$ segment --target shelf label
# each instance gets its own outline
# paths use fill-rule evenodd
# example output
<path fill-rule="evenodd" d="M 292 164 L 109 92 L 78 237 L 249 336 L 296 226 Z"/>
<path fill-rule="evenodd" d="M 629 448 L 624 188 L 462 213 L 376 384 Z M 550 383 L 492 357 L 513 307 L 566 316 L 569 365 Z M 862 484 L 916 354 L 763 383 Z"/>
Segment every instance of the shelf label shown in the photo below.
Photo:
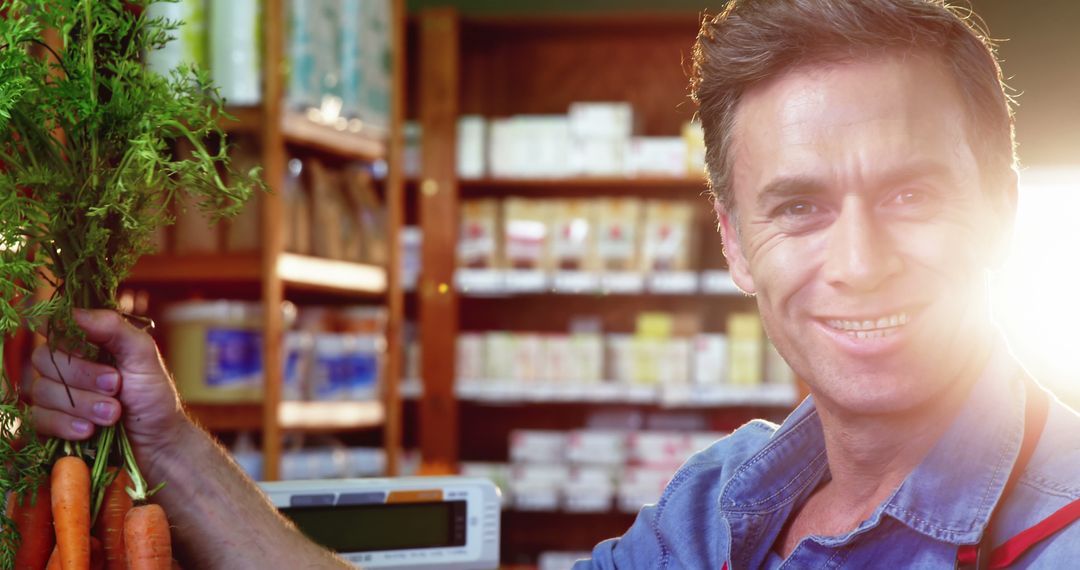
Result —
<path fill-rule="evenodd" d="M 500 294 L 505 292 L 505 285 L 502 271 L 487 269 L 458 269 L 455 274 L 456 287 L 464 294 L 482 295 L 489 294 Z"/>
<path fill-rule="evenodd" d="M 644 291 L 644 279 L 641 273 L 635 272 L 609 272 L 601 276 L 601 287 L 604 292 L 619 294 L 636 294 Z"/>
<path fill-rule="evenodd" d="M 504 278 L 506 291 L 510 293 L 538 293 L 548 291 L 549 287 L 548 278 L 547 274 L 543 271 L 539 270 L 512 270 L 505 272 Z"/>
<path fill-rule="evenodd" d="M 742 291 L 738 289 L 731 277 L 730 273 L 725 270 L 709 270 L 702 272 L 701 278 L 701 288 L 703 293 L 713 295 L 743 295 Z"/>
<path fill-rule="evenodd" d="M 600 287 L 600 278 L 597 273 L 580 271 L 560 271 L 553 274 L 553 288 L 557 293 L 570 294 L 594 293 L 598 291 Z"/>
<path fill-rule="evenodd" d="M 695 272 L 689 271 L 670 271 L 666 272 L 650 273 L 648 287 L 651 292 L 659 294 L 691 294 L 697 292 L 698 282 L 698 276 Z"/>

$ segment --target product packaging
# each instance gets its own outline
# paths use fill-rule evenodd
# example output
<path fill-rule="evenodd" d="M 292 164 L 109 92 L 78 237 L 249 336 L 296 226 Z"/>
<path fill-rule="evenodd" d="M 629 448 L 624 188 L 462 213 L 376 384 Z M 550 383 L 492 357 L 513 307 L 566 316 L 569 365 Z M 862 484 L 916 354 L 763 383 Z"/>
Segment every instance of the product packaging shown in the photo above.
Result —
<path fill-rule="evenodd" d="M 461 205 L 461 214 L 460 233 L 457 251 L 458 266 L 463 268 L 478 269 L 494 269 L 500 265 L 500 239 L 502 235 L 499 220 L 499 202 L 493 199 L 463 201 Z"/>

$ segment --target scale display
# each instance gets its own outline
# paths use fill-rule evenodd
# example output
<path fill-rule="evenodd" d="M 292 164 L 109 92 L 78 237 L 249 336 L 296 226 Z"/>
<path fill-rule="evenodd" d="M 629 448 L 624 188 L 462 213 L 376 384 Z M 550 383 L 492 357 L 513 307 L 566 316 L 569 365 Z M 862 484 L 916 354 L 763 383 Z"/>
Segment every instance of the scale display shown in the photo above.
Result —
<path fill-rule="evenodd" d="M 265 482 L 259 484 L 273 504 L 311 540 L 336 552 L 347 561 L 363 568 L 391 568 L 402 570 L 429 568 L 436 570 L 477 570 L 498 568 L 499 562 L 499 546 L 501 498 L 495 485 L 487 479 L 458 477 L 417 477 L 410 478 L 354 479 Z"/>

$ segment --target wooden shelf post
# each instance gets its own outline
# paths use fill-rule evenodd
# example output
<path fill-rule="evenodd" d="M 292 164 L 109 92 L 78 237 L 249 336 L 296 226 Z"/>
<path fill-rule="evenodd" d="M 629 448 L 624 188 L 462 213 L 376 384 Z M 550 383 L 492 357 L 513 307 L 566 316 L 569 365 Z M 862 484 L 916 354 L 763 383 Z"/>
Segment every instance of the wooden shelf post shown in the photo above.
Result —
<path fill-rule="evenodd" d="M 459 112 L 459 47 L 460 23 L 454 9 L 439 8 L 422 11 L 419 22 L 419 77 L 424 78 L 419 87 L 419 113 L 423 136 L 421 156 L 422 179 L 420 185 L 419 216 L 423 234 L 421 274 L 418 287 L 420 297 L 419 332 L 422 348 L 420 369 L 425 392 L 420 404 L 419 438 L 423 460 L 427 468 L 438 471 L 454 469 L 458 458 L 458 420 L 454 386 L 456 341 L 458 325 L 458 305 L 453 283 L 455 264 L 454 246 L 457 242 L 458 194 L 456 175 L 456 125 Z"/>

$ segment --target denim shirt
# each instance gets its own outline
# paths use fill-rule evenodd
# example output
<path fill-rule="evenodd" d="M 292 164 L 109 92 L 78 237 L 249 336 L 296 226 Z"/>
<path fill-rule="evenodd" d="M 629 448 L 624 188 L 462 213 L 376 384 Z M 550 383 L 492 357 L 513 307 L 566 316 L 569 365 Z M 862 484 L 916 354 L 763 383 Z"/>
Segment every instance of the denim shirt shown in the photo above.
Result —
<path fill-rule="evenodd" d="M 829 474 L 821 424 L 812 399 L 808 398 L 779 426 L 755 419 L 691 458 L 674 476 L 657 504 L 643 507 L 630 529 L 622 537 L 597 544 L 590 559 L 579 561 L 573 569 L 607 568 L 698 569 L 807 568 L 955 568 L 959 546 L 977 543 L 1007 480 L 1021 444 L 1025 404 L 1024 372 L 1004 347 L 993 355 L 952 425 L 901 485 L 858 528 L 840 536 L 806 536 L 786 560 L 775 553 L 774 544 L 786 521 Z M 1051 397 L 1045 430 L 1025 472 L 997 516 L 993 542 L 995 547 L 1080 497 L 1080 416 Z M 1080 520 L 1030 549 L 1011 568 L 1080 568 Z"/>

